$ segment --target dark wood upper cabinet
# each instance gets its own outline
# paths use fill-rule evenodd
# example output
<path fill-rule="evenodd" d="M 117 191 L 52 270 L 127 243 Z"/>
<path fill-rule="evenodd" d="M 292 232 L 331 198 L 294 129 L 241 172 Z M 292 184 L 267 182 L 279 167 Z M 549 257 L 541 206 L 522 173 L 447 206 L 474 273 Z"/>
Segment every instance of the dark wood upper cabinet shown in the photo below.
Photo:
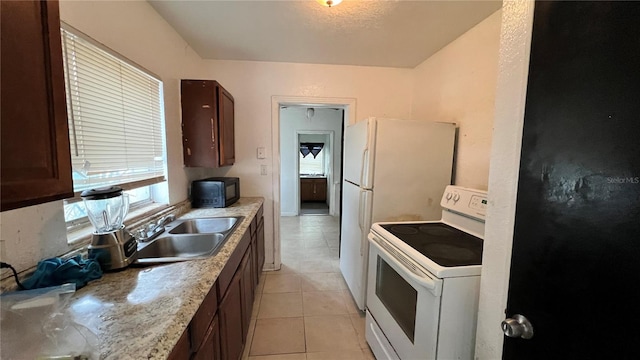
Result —
<path fill-rule="evenodd" d="M 216 81 L 210 80 L 181 80 L 181 87 L 182 128 L 184 165 L 188 167 L 204 167 L 213 168 L 233 165 L 235 161 L 234 122 L 234 97 Z"/>
<path fill-rule="evenodd" d="M 58 1 L 0 1 L 1 27 L 1 130 L 1 176 L 1 211 L 9 210 L 73 196 L 73 188 L 66 106 Z"/>

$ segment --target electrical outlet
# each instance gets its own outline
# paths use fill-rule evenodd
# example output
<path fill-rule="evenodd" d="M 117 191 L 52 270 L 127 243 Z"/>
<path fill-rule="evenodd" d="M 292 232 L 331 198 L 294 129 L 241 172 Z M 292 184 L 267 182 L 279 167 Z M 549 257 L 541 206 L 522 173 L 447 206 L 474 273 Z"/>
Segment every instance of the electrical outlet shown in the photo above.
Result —
<path fill-rule="evenodd" d="M 261 171 L 261 175 L 267 175 L 267 165 L 261 165 L 260 167 Z"/>

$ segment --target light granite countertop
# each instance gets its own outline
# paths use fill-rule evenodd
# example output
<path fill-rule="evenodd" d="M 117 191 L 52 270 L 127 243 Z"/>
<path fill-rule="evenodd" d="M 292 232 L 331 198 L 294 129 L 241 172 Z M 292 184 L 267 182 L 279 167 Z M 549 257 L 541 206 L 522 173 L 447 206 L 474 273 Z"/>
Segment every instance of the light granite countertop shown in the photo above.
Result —
<path fill-rule="evenodd" d="M 215 256 L 205 259 L 141 267 L 134 266 L 121 271 L 107 273 L 100 279 L 92 282 L 75 293 L 68 305 L 69 312 L 77 323 L 84 325 L 94 333 L 99 340 L 100 359 L 165 359 L 176 344 L 205 297 L 217 279 L 221 271 L 249 226 L 263 202 L 263 198 L 241 198 L 238 202 L 227 208 L 192 209 L 179 218 L 186 218 L 220 216 L 241 216 L 245 217 L 221 249 Z"/>

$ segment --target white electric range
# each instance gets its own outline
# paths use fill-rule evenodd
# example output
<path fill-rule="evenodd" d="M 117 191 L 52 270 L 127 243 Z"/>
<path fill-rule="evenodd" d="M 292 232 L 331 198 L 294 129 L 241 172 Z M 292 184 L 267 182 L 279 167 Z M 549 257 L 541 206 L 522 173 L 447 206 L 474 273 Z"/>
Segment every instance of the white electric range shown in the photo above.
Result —
<path fill-rule="evenodd" d="M 366 339 L 377 359 L 472 359 L 474 354 L 477 313 L 483 245 L 485 212 L 487 204 L 487 193 L 483 191 L 448 185 L 440 202 L 443 208 L 442 219 L 438 221 L 408 222 L 383 222 L 373 224 L 368 237 L 370 244 L 366 324 Z"/>

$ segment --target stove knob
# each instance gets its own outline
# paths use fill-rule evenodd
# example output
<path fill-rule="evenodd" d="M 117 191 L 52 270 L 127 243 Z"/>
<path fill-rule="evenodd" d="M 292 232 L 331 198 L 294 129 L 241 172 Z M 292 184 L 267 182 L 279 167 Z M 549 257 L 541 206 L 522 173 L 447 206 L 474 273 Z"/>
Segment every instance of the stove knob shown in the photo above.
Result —
<path fill-rule="evenodd" d="M 453 198 L 454 202 L 456 202 L 460 199 L 460 195 L 457 193 L 455 194 L 454 194 Z"/>
<path fill-rule="evenodd" d="M 447 202 L 449 199 L 450 201 L 452 197 L 452 193 L 448 192 L 446 195 Z"/>

